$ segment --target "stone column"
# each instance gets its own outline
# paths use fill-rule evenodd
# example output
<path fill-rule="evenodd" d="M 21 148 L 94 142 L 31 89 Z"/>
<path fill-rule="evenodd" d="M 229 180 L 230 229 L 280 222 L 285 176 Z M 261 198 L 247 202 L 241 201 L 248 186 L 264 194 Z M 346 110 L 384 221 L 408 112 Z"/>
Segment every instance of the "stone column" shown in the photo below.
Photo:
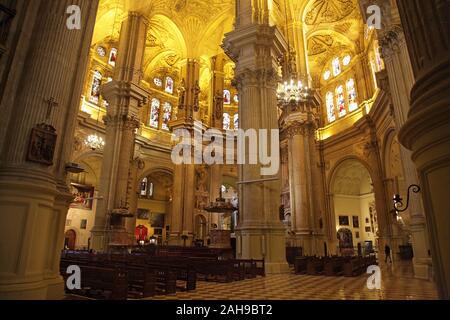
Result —
<path fill-rule="evenodd" d="M 223 95 L 224 85 L 224 55 L 220 54 L 212 58 L 213 77 L 212 80 L 212 108 L 211 112 L 212 116 L 211 127 L 222 129 L 223 127 L 223 101 L 224 93 Z"/>
<path fill-rule="evenodd" d="M 380 36 L 380 44 L 387 71 L 389 77 L 390 93 L 394 108 L 394 117 L 397 130 L 398 132 L 406 121 L 410 104 L 409 94 L 414 83 L 414 76 L 402 28 L 398 25 L 394 25 L 382 31 L 383 32 Z M 430 279 L 431 275 L 431 258 L 428 253 L 429 248 L 424 211 L 421 197 L 414 195 L 407 213 L 410 215 L 410 225 L 414 255 L 413 263 L 415 276 L 419 278 Z M 419 184 L 419 180 L 416 167 L 411 159 L 411 152 L 403 146 L 399 146 L 406 186 L 413 184 Z M 405 190 L 397 190 L 406 198 Z"/>
<path fill-rule="evenodd" d="M 195 189 L 195 172 L 194 155 L 192 152 L 192 159 L 190 164 L 183 163 L 175 166 L 174 171 L 174 180 L 173 195 L 172 212 L 169 218 L 170 233 L 169 244 L 174 245 L 190 245 L 193 239 L 194 227 Z M 179 87 L 179 102 L 177 119 L 171 122 L 171 128 L 174 130 L 185 130 L 190 133 L 193 143 L 195 132 L 201 133 L 203 129 L 195 120 L 199 109 L 198 101 L 200 90 L 198 85 L 199 77 L 199 65 L 197 60 L 193 59 L 188 59 L 186 64 L 182 71 L 183 77 L 182 83 Z"/>
<path fill-rule="evenodd" d="M 316 248 L 317 236 L 318 230 L 315 222 L 319 219 L 317 216 L 320 212 L 318 197 L 321 192 L 319 188 L 321 182 L 319 169 L 317 166 L 318 157 L 315 142 L 315 131 L 317 127 L 317 116 L 315 107 L 318 101 L 309 101 L 298 106 L 294 105 L 288 106 L 283 118 L 283 131 L 286 132 L 288 144 L 289 164 L 289 173 L 292 231 L 294 235 L 296 246 L 303 248 L 304 254 L 311 255 L 319 253 L 315 250 L 320 248 Z"/>
<path fill-rule="evenodd" d="M 239 1 L 238 14 L 240 21 L 236 25 L 236 30 L 226 35 L 224 46 L 228 55 L 236 61 L 236 67 L 235 74 L 240 96 L 240 105 L 239 112 L 240 126 L 243 130 L 256 129 L 278 130 L 277 102 L 276 97 L 278 58 L 287 50 L 287 45 L 283 37 L 276 27 L 269 26 L 265 19 L 264 10 L 255 15 L 247 16 L 249 6 L 251 7 L 250 1 Z M 280 181 L 249 182 L 273 177 L 261 173 L 262 164 L 253 165 L 245 164 L 239 166 L 239 178 L 242 183 L 239 188 L 240 204 L 239 224 L 236 231 L 237 239 L 237 257 L 245 259 L 257 259 L 266 258 L 266 269 L 268 273 L 279 273 L 288 271 L 285 253 L 285 229 L 279 218 L 280 196 Z M 248 162 L 250 151 L 246 142 L 245 156 Z M 279 173 L 274 177 L 279 178 Z"/>
<path fill-rule="evenodd" d="M 448 194 L 450 177 L 450 96 L 447 91 L 450 86 L 450 27 L 448 19 L 450 5 L 449 1 L 435 0 L 424 1 L 412 0 L 397 0 L 398 7 L 410 55 L 412 67 L 416 81 L 411 93 L 411 107 L 408 114 L 408 118 L 399 135 L 399 140 L 404 146 L 413 151 L 412 158 L 418 169 L 423 195 L 424 204 L 431 243 L 431 251 L 440 297 L 444 299 L 450 299 L 450 218 L 448 212 L 450 205 L 450 198 Z"/>
<path fill-rule="evenodd" d="M 7 126 L 5 138 L 1 143 L 0 172 L 0 299 L 61 299 L 64 293 L 64 284 L 59 271 L 60 254 L 64 241 L 64 227 L 66 216 L 72 197 L 66 184 L 66 165 L 69 161 L 86 64 L 94 27 L 98 1 L 94 0 L 72 0 L 55 3 L 48 1 L 32 1 L 27 8 L 27 18 L 20 29 L 18 46 L 22 49 L 15 52 L 7 82 L 8 87 L 2 96 L 1 109 L 5 110 L 6 106 L 14 106 L 14 110 L 10 115 L 2 114 L 2 118 L 9 117 L 6 122 Z M 34 160 L 38 154 L 51 158 L 48 164 L 32 161 L 27 155 L 29 149 L 31 130 L 41 123 L 53 127 L 57 135 L 54 155 L 50 155 L 38 145 L 34 146 Z M 78 5 L 82 11 L 81 30 L 69 30 L 65 24 L 68 17 L 65 13 L 68 5 Z"/>
<path fill-rule="evenodd" d="M 92 230 L 92 248 L 97 251 L 107 251 L 111 243 L 126 245 L 131 244 L 128 237 L 123 220 L 120 226 L 114 226 L 115 230 L 111 230 L 111 214 L 113 210 L 122 209 L 129 209 L 129 200 L 133 195 L 129 193 L 130 169 L 134 156 L 136 131 L 139 127 L 139 111 L 149 94 L 140 85 L 148 22 L 144 16 L 134 12 L 130 12 L 128 18 L 123 22 L 119 42 L 118 59 L 113 81 L 106 84 L 102 87 L 102 94 L 109 104 L 106 117 L 104 119 L 106 126 L 105 146 L 100 181 L 99 193 L 103 198 L 98 204 L 95 220 L 95 224 Z"/>

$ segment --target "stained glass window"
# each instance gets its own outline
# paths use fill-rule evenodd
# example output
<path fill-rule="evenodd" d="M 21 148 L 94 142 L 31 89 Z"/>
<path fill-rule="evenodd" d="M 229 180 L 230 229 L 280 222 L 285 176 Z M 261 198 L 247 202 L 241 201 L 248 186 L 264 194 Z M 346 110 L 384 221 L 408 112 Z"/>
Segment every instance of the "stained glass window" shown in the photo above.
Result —
<path fill-rule="evenodd" d="M 230 105 L 231 103 L 231 94 L 229 90 L 224 90 L 224 100 L 223 100 L 225 105 Z"/>
<path fill-rule="evenodd" d="M 100 94 L 100 89 L 102 82 L 102 74 L 98 71 L 97 70 L 94 72 L 91 89 L 90 96 L 89 100 L 94 103 L 96 104 L 99 102 Z"/>
<path fill-rule="evenodd" d="M 382 71 L 380 70 L 384 69 L 384 65 L 383 61 L 381 57 L 380 47 L 376 46 L 375 48 L 375 52 L 377 71 Z"/>
<path fill-rule="evenodd" d="M 174 90 L 174 82 L 172 78 L 170 77 L 166 77 L 165 93 L 166 92 L 170 94 L 173 94 Z"/>
<path fill-rule="evenodd" d="M 172 106 L 170 103 L 166 102 L 163 107 L 163 120 L 162 129 L 165 130 L 169 130 L 169 122 L 171 121 L 172 111 Z"/>
<path fill-rule="evenodd" d="M 332 92 L 328 92 L 326 95 L 326 102 L 327 110 L 328 122 L 334 122 L 336 119 L 336 115 L 334 101 L 334 97 Z"/>
<path fill-rule="evenodd" d="M 147 195 L 147 191 L 148 179 L 146 178 L 144 178 L 141 183 L 140 194 L 141 196 L 145 196 Z"/>
<path fill-rule="evenodd" d="M 333 71 L 333 75 L 336 76 L 340 74 L 341 72 L 341 67 L 340 60 L 339 58 L 335 58 L 335 60 L 334 58 L 332 63 Z"/>
<path fill-rule="evenodd" d="M 240 115 L 236 114 L 234 116 L 234 128 L 235 130 L 239 129 L 239 116 Z"/>
<path fill-rule="evenodd" d="M 358 107 L 357 99 L 357 95 L 355 85 L 355 83 L 353 79 L 349 79 L 346 84 L 348 99 L 349 106 L 349 110 L 350 112 L 355 111 Z"/>
<path fill-rule="evenodd" d="M 325 81 L 329 80 L 331 76 L 331 71 L 328 70 L 324 72 L 324 76 L 323 76 Z"/>
<path fill-rule="evenodd" d="M 236 104 L 240 103 L 239 102 L 239 96 L 237 95 L 235 95 L 233 99 Z"/>
<path fill-rule="evenodd" d="M 229 114 L 228 113 L 224 113 L 223 116 L 223 129 L 226 130 L 230 130 L 231 126 L 231 118 Z"/>
<path fill-rule="evenodd" d="M 108 62 L 111 66 L 115 67 L 116 66 L 117 56 L 118 50 L 116 48 L 112 48 L 110 54 Z"/>
<path fill-rule="evenodd" d="M 151 104 L 150 123 L 149 123 L 151 127 L 156 128 L 160 127 L 159 126 L 159 120 L 160 104 L 160 100 L 153 98 Z"/>
<path fill-rule="evenodd" d="M 338 112 L 339 117 L 342 117 L 346 115 L 347 111 L 346 112 L 345 102 L 344 87 L 341 85 L 336 88 L 336 96 Z"/>
<path fill-rule="evenodd" d="M 154 78 L 154 84 L 158 87 L 162 87 L 163 83 L 161 79 L 159 78 Z"/>
<path fill-rule="evenodd" d="M 345 66 L 349 65 L 351 61 L 351 57 L 350 55 L 346 55 L 343 59 L 343 65 Z"/>

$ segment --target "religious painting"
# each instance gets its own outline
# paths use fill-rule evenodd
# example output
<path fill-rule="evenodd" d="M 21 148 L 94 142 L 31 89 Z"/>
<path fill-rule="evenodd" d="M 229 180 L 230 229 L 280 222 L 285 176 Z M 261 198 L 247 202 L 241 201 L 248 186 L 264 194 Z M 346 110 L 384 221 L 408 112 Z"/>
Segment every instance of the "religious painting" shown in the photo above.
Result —
<path fill-rule="evenodd" d="M 93 206 L 94 191 L 94 187 L 92 186 L 73 183 L 72 182 L 70 186 L 71 188 L 71 192 L 74 198 L 70 206 L 70 208 L 80 209 L 87 210 L 92 210 Z"/>
<path fill-rule="evenodd" d="M 231 103 L 231 94 L 229 90 L 224 90 L 224 94 L 223 101 L 224 105 L 230 105 Z"/>
<path fill-rule="evenodd" d="M 339 216 L 339 225 L 344 226 L 349 226 L 349 217 L 347 216 Z"/>
<path fill-rule="evenodd" d="M 163 118 L 162 129 L 165 130 L 169 131 L 169 123 L 171 120 L 172 110 L 172 106 L 170 103 L 166 102 L 163 107 Z"/>
<path fill-rule="evenodd" d="M 342 248 L 353 248 L 353 236 L 351 230 L 344 228 L 339 230 L 337 234 L 337 237 L 339 241 L 339 247 Z"/>
<path fill-rule="evenodd" d="M 32 129 L 28 150 L 27 157 L 28 161 L 39 163 L 50 166 L 53 165 L 53 160 L 56 144 L 57 136 L 56 131 L 51 125 L 41 124 Z"/>
<path fill-rule="evenodd" d="M 359 228 L 359 218 L 360 217 L 356 216 L 351 217 L 353 218 L 353 228 Z"/>
<path fill-rule="evenodd" d="M 170 77 L 166 77 L 165 93 L 166 92 L 170 94 L 173 94 L 174 90 L 174 82 L 172 78 Z"/>
<path fill-rule="evenodd" d="M 138 209 L 137 210 L 137 219 L 142 220 L 149 220 L 150 218 L 150 211 L 146 209 L 142 209 L 140 208 Z"/>
<path fill-rule="evenodd" d="M 151 104 L 151 108 L 149 125 L 154 128 L 157 129 L 159 128 L 159 121 L 160 105 L 160 101 L 157 99 L 152 99 Z"/>
<path fill-rule="evenodd" d="M 117 56 L 118 50 L 116 48 L 112 48 L 110 54 L 108 62 L 111 66 L 115 67 L 116 65 L 117 60 Z"/>
<path fill-rule="evenodd" d="M 156 213 L 152 213 L 150 216 L 150 223 L 153 228 L 162 228 L 164 227 L 164 223 L 165 215 L 163 214 Z"/>
<path fill-rule="evenodd" d="M 135 228 L 135 237 L 136 241 L 146 241 L 148 236 L 148 228 L 142 225 L 140 225 Z"/>
<path fill-rule="evenodd" d="M 100 94 L 100 89 L 102 82 L 102 74 L 98 71 L 96 70 L 94 73 L 92 82 L 90 94 L 90 99 L 89 97 L 90 102 L 97 104 L 99 102 Z"/>
<path fill-rule="evenodd" d="M 86 219 L 82 219 L 81 221 L 80 228 L 82 230 L 86 230 L 87 228 L 87 221 Z"/>

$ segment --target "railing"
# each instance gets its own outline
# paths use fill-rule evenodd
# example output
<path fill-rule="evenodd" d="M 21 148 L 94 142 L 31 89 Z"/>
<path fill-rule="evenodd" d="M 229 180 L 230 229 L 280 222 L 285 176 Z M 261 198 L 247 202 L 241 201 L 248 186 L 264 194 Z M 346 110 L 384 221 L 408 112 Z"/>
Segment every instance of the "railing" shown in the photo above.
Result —
<path fill-rule="evenodd" d="M 6 50 L 6 44 L 10 28 L 12 21 L 16 14 L 16 11 L 5 6 L 1 4 L 0 5 L 0 58 Z"/>

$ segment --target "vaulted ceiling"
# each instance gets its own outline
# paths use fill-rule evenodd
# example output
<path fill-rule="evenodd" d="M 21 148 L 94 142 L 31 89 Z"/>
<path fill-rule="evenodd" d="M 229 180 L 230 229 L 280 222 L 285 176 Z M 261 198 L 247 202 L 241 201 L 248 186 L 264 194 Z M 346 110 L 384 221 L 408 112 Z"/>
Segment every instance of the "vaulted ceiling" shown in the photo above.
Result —
<path fill-rule="evenodd" d="M 310 70 L 313 74 L 321 74 L 326 64 L 330 62 L 333 57 L 345 53 L 349 53 L 354 56 L 361 51 L 364 45 L 361 39 L 363 39 L 364 29 L 359 5 L 357 0 L 310 0 L 307 5 L 303 14 L 303 19 L 307 44 L 308 58 Z"/>

